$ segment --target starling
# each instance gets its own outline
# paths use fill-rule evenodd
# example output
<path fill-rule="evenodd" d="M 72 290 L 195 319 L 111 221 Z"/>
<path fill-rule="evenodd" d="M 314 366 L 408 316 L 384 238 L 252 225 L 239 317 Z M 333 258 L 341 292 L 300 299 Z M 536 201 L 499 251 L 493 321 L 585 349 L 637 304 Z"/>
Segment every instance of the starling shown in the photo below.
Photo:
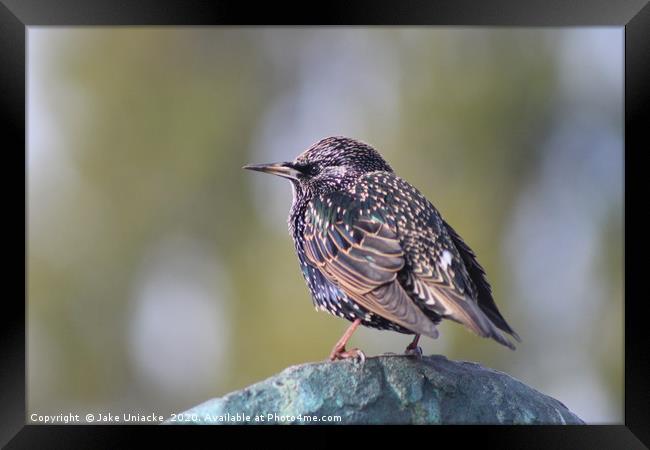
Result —
<path fill-rule="evenodd" d="M 293 199 L 288 222 L 301 269 L 316 308 L 353 322 L 329 355 L 332 360 L 364 355 L 359 349 L 346 350 L 346 343 L 359 325 L 415 335 L 406 353 L 420 353 L 418 342 L 421 334 L 435 339 L 439 335 L 436 326 L 443 319 L 450 319 L 467 327 L 480 336 L 489 337 L 514 350 L 514 345 L 504 336 L 505 332 L 520 342 L 519 337 L 508 324 L 498 310 L 485 274 L 474 253 L 431 203 L 415 188 L 398 176 L 376 150 L 369 145 L 347 137 L 328 137 L 314 144 L 291 162 L 244 166 L 244 168 L 280 176 L 290 180 L 293 188 Z"/>

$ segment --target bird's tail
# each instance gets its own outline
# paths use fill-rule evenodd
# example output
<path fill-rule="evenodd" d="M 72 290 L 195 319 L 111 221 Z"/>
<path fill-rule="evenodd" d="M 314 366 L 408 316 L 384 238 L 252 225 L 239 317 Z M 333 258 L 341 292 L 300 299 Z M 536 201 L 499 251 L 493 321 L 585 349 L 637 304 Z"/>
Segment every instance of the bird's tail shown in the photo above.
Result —
<path fill-rule="evenodd" d="M 491 338 L 512 350 L 516 350 L 514 344 L 508 340 L 504 334 L 490 319 L 483 311 L 478 304 L 470 299 L 455 294 L 447 290 L 441 290 L 443 295 L 439 296 L 444 310 L 443 316 L 464 325 L 480 336 Z M 518 339 L 518 336 L 512 336 Z"/>

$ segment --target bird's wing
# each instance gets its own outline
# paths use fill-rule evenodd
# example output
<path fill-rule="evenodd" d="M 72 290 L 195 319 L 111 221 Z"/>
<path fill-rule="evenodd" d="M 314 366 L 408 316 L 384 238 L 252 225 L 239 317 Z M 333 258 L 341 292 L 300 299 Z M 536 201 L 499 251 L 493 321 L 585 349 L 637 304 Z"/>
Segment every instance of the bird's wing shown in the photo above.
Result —
<path fill-rule="evenodd" d="M 450 250 L 443 250 L 443 255 L 439 261 L 432 257 L 426 264 L 413 266 L 406 276 L 406 284 L 410 289 L 420 300 L 422 306 L 431 310 L 445 318 L 453 320 L 466 326 L 480 336 L 493 338 L 498 342 L 512 349 L 515 347 L 505 337 L 485 313 L 474 298 L 475 294 L 471 292 L 469 277 L 457 253 Z M 446 255 L 454 255 L 450 257 Z"/>
<path fill-rule="evenodd" d="M 397 280 L 397 274 L 405 265 L 404 253 L 395 230 L 384 221 L 380 211 L 371 212 L 369 208 L 365 209 L 355 196 L 345 192 L 338 192 L 312 199 L 308 208 L 304 233 L 304 248 L 308 261 L 350 298 L 374 313 L 414 332 L 435 338 L 438 334 L 436 327 L 412 300 Z"/>
<path fill-rule="evenodd" d="M 436 315 L 459 322 L 481 336 L 490 337 L 510 348 L 515 348 L 477 302 L 477 289 L 449 229 L 437 210 L 418 190 L 394 174 L 384 172 L 366 175 L 354 188 L 355 198 L 366 210 L 366 215 L 377 215 L 393 238 L 396 246 L 401 249 L 405 264 L 398 274 L 398 281 L 420 310 L 432 312 Z"/>
<path fill-rule="evenodd" d="M 512 343 L 506 339 L 489 315 L 484 312 L 477 300 L 477 289 L 449 229 L 434 206 L 424 198 L 420 192 L 400 178 L 393 175 L 393 179 L 385 181 L 393 187 L 388 208 L 392 204 L 393 213 L 396 219 L 396 229 L 404 251 L 406 266 L 404 273 L 404 284 L 421 307 L 428 309 L 443 317 L 459 322 L 481 336 L 489 337 L 514 350 Z"/>

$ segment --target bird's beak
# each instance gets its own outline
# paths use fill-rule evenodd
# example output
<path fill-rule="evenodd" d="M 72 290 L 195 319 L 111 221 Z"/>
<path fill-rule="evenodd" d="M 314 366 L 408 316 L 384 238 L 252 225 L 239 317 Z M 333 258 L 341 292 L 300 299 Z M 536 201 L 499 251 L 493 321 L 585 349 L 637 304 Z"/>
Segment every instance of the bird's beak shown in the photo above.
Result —
<path fill-rule="evenodd" d="M 278 163 L 261 164 L 253 165 L 245 165 L 243 169 L 258 171 L 270 174 L 275 175 L 294 180 L 297 180 L 300 171 L 296 169 L 292 163 L 288 162 L 282 162 Z"/>

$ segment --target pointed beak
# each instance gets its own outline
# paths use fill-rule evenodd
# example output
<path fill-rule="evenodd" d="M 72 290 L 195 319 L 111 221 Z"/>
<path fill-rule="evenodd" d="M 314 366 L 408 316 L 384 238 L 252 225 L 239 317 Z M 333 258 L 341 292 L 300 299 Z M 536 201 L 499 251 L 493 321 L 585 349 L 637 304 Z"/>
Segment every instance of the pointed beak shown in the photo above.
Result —
<path fill-rule="evenodd" d="M 282 162 L 278 163 L 261 164 L 253 165 L 247 165 L 243 166 L 243 169 L 257 171 L 279 176 L 290 179 L 296 180 L 300 172 L 294 167 L 292 163 L 288 162 Z"/>

